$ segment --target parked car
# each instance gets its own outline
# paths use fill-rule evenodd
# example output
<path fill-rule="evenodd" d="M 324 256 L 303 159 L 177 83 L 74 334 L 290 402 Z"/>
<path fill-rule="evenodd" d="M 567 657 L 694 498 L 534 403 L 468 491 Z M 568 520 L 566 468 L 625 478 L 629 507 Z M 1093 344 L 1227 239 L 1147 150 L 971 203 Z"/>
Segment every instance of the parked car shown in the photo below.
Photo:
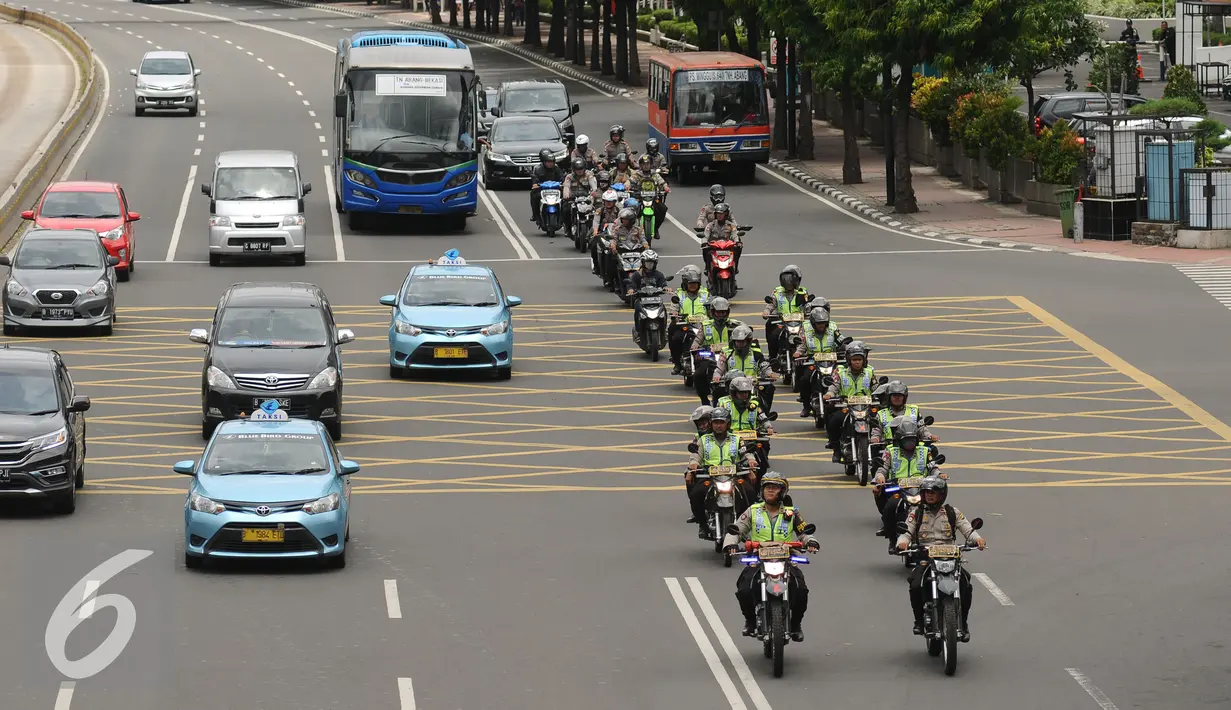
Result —
<path fill-rule="evenodd" d="M 1033 128 L 1036 134 L 1045 128 L 1049 128 L 1059 119 L 1071 120 L 1076 113 L 1106 112 L 1109 108 L 1106 96 L 1098 92 L 1068 92 L 1064 93 L 1041 95 L 1037 97 L 1031 114 Z M 1125 110 L 1148 100 L 1137 95 L 1111 94 L 1112 109 L 1117 109 L 1122 105 Z"/>

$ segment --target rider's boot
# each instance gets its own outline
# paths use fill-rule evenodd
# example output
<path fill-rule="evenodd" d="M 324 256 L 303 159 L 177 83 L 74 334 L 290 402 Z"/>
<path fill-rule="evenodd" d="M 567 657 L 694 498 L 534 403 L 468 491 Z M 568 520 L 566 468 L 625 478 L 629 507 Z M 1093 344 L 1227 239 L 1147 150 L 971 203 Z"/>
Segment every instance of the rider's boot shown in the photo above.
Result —
<path fill-rule="evenodd" d="M 802 621 L 792 620 L 790 629 L 788 633 L 791 640 L 797 643 L 803 642 L 804 638 L 804 635 L 802 631 Z"/>
<path fill-rule="evenodd" d="M 757 621 L 755 617 L 745 617 L 745 625 L 742 634 L 743 636 L 752 637 L 756 635 L 757 627 Z"/>

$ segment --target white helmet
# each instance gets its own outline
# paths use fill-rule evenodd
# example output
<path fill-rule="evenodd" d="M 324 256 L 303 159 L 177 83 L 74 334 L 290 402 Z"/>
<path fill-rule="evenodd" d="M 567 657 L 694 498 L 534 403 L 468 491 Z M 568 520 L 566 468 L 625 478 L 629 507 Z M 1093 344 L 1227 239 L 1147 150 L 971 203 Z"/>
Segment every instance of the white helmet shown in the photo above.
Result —
<path fill-rule="evenodd" d="M 581 134 L 576 137 L 575 145 L 580 148 L 581 147 L 588 146 L 590 140 L 586 134 Z"/>
<path fill-rule="evenodd" d="M 609 189 L 603 193 L 602 198 L 603 202 L 615 202 L 619 199 L 619 195 L 614 189 Z"/>

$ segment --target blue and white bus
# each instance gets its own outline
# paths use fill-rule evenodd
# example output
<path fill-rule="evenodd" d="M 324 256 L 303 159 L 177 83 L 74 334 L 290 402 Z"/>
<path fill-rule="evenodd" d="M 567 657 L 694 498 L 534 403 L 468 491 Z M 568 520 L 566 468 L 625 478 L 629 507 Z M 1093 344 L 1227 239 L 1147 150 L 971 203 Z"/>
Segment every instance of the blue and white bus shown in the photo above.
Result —
<path fill-rule="evenodd" d="M 442 33 L 397 29 L 358 32 L 338 43 L 335 71 L 334 183 L 336 187 L 335 210 L 347 214 L 350 229 L 361 229 L 372 213 L 451 216 L 457 228 L 464 228 L 466 219 L 477 211 L 477 133 L 480 86 L 468 46 Z"/>

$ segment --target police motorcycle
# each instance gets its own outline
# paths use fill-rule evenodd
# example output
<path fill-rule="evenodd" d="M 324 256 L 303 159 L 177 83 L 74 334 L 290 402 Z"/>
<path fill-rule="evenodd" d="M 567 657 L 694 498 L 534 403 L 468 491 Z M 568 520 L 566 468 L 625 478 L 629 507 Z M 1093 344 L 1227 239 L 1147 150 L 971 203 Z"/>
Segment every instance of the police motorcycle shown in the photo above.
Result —
<path fill-rule="evenodd" d="M 663 202 L 665 195 L 652 179 L 643 179 L 639 186 L 638 197 L 640 204 L 638 211 L 641 217 L 641 225 L 647 239 L 651 241 L 659 238 L 656 207 Z"/>
<path fill-rule="evenodd" d="M 757 606 L 757 625 L 756 636 L 762 641 L 765 656 L 772 660 L 774 677 L 782 677 L 784 670 L 784 650 L 789 641 L 787 632 L 791 625 L 789 595 L 789 565 L 810 563 L 806 556 L 795 553 L 805 548 L 802 542 L 759 542 L 749 541 L 742 544 L 743 550 L 740 560 L 745 566 L 760 568 L 757 576 L 761 589 L 761 599 Z M 733 524 L 724 529 L 728 534 L 739 535 L 739 527 Z M 816 531 L 816 525 L 809 523 L 804 528 L 804 534 L 811 535 Z"/>
<path fill-rule="evenodd" d="M 735 271 L 738 264 L 735 249 L 740 242 L 727 238 L 710 241 L 707 245 L 710 249 L 710 264 L 706 275 L 707 279 L 707 287 L 712 296 L 718 297 L 734 298 L 738 289 L 735 277 Z M 749 225 L 740 225 L 737 229 L 737 234 L 740 239 L 749 231 L 754 228 Z M 704 235 L 705 229 L 701 228 L 693 228 L 700 235 Z"/>
<path fill-rule="evenodd" d="M 884 438 L 884 432 L 882 432 L 882 441 L 878 442 L 872 444 L 873 473 L 875 473 L 876 468 L 886 445 Z M 927 426 L 934 424 L 936 420 L 933 416 L 929 415 L 922 418 L 922 423 Z M 928 441 L 921 440 L 918 445 L 928 446 L 936 455 L 936 449 L 935 445 Z M 884 409 L 889 405 L 883 401 L 878 405 L 880 409 Z M 875 391 L 873 396 L 876 397 Z"/>
<path fill-rule="evenodd" d="M 777 332 L 778 343 L 776 347 L 779 354 L 773 363 L 773 369 L 783 375 L 785 384 L 794 384 L 794 348 L 803 341 L 803 330 L 807 325 L 807 312 L 774 315 L 767 320 L 766 326 L 778 324 L 782 326 Z M 776 305 L 773 296 L 767 296 L 763 299 L 767 305 Z M 805 307 L 815 299 L 815 294 L 808 294 L 804 302 Z M 793 390 L 798 391 L 797 385 Z"/>
<path fill-rule="evenodd" d="M 847 476 L 856 476 L 860 486 L 867 486 L 871 474 L 872 456 L 870 441 L 871 426 L 879 408 L 871 395 L 858 395 L 847 398 L 831 400 L 835 408 L 840 408 L 845 417 L 842 428 L 839 446 L 839 451 Z M 888 382 L 888 378 L 883 376 L 877 381 L 881 384 Z"/>
<path fill-rule="evenodd" d="M 963 553 L 978 547 L 968 542 L 966 544 L 933 545 L 925 547 L 915 545 L 898 553 L 904 556 L 913 554 L 918 559 L 927 558 L 928 562 L 924 567 L 922 586 L 925 596 L 924 607 L 924 637 L 928 654 L 933 657 L 943 655 L 945 675 L 951 676 L 955 674 L 957 666 L 957 645 L 962 623 L 960 582 L 964 566 Z M 969 522 L 974 531 L 983 528 L 983 519 L 975 518 Z"/>
<path fill-rule="evenodd" d="M 921 502 L 921 485 L 925 476 L 913 476 L 887 483 L 881 492 L 884 505 L 894 505 L 893 515 L 894 523 L 890 529 L 898 533 L 889 535 L 888 554 L 902 556 L 905 567 L 912 568 L 918 564 L 918 552 L 909 550 L 900 553 L 896 546 L 896 535 L 907 532 L 906 519 L 911 509 Z M 942 455 L 928 465 L 928 475 L 934 475 L 936 469 L 944 463 L 945 457 Z"/>
<path fill-rule="evenodd" d="M 810 378 L 812 385 L 811 390 L 812 408 L 815 427 L 821 430 L 825 429 L 825 416 L 822 395 L 832 382 L 834 374 L 838 366 L 845 363 L 844 352 L 840 351 L 833 353 L 815 353 L 806 359 L 794 361 L 797 371 L 795 378 L 796 390 L 800 390 L 799 383 L 802 378 Z M 854 338 L 848 337 L 843 339 L 841 345 L 851 342 Z M 797 346 L 800 342 L 793 342 L 792 347 Z"/>
<path fill-rule="evenodd" d="M 682 343 L 683 353 L 680 358 L 682 367 L 685 387 L 693 386 L 694 367 L 693 358 L 689 353 L 692 342 L 700 331 L 702 324 L 706 318 L 705 314 L 682 317 L 679 310 L 680 300 L 679 295 L 671 295 L 670 323 L 668 329 L 668 339 L 674 337 L 676 333 L 682 331 L 684 335 Z"/>
<path fill-rule="evenodd" d="M 571 236 L 578 252 L 584 252 L 589 245 L 591 231 L 595 217 L 593 198 L 589 195 L 580 195 L 573 198 L 571 207 L 573 228 Z"/>
<path fill-rule="evenodd" d="M 646 284 L 633 297 L 634 301 L 635 321 L 640 324 L 634 332 L 634 339 L 644 352 L 648 354 L 653 362 L 658 362 L 661 350 L 667 347 L 667 336 L 668 332 L 666 308 L 662 296 L 670 289 Z M 675 275 L 666 276 L 666 282 L 675 280 Z"/>
<path fill-rule="evenodd" d="M 632 275 L 641 269 L 641 249 L 626 251 L 619 251 L 616 284 L 617 293 L 626 306 L 634 307 L 634 298 L 628 294 L 625 287 Z"/>
<path fill-rule="evenodd" d="M 553 237 L 563 227 L 562 196 L 562 183 L 558 181 L 545 181 L 540 184 L 540 227 L 549 237 Z"/>

